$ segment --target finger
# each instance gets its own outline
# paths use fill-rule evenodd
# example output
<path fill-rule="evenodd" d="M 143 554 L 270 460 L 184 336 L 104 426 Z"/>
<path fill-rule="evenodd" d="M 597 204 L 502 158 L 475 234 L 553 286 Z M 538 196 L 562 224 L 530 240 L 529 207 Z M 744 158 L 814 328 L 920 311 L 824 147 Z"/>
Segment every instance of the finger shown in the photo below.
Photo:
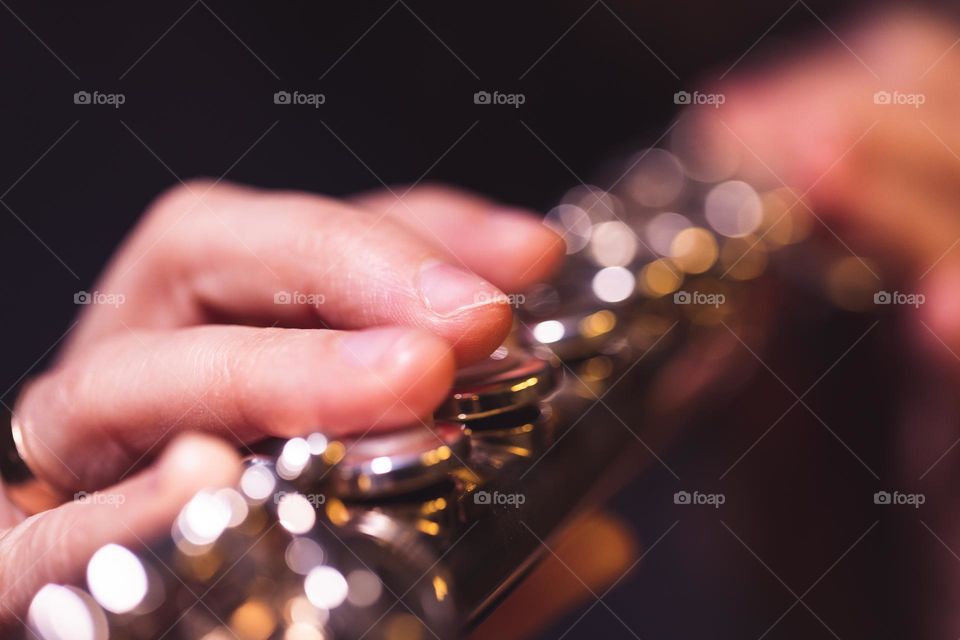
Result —
<path fill-rule="evenodd" d="M 819 187 L 815 202 L 822 218 L 833 224 L 861 250 L 865 249 L 872 255 L 883 256 L 885 264 L 892 268 L 905 270 L 911 277 L 921 277 L 937 263 L 960 234 L 960 220 L 956 215 L 956 196 L 949 194 L 949 187 L 938 188 L 936 180 L 915 176 L 904 166 L 896 166 L 876 159 L 878 153 L 886 155 L 894 148 L 884 145 L 882 135 L 875 142 L 867 144 L 850 165 L 835 170 Z"/>
<path fill-rule="evenodd" d="M 942 135 L 941 120 L 953 127 L 958 97 L 954 87 L 959 57 L 953 49 L 955 36 L 941 19 L 912 10 L 894 9 L 880 12 L 874 19 L 843 35 L 862 56 L 853 57 L 837 51 L 832 43 L 821 41 L 805 48 L 799 56 L 736 75 L 717 88 L 726 98 L 721 109 L 702 108 L 695 111 L 705 135 L 728 139 L 745 163 L 741 171 L 756 181 L 783 181 L 804 191 L 839 164 L 848 163 L 847 153 L 860 145 L 864 136 L 878 123 L 901 121 L 919 125 L 918 118 Z M 882 102 L 883 95 L 893 92 L 920 95 L 923 106 L 900 106 Z M 890 157 L 898 162 L 924 160 L 924 154 L 896 152 Z M 930 137 L 926 130 L 913 143 Z"/>
<path fill-rule="evenodd" d="M 417 416 L 429 415 L 449 391 L 455 366 L 448 344 L 421 329 L 387 328 L 353 332 L 206 326 L 168 332 L 126 333 L 104 341 L 80 353 L 25 387 L 15 409 L 14 421 L 20 431 L 24 457 L 32 469 L 50 483 L 67 490 L 101 488 L 118 479 L 151 453 L 159 442 L 181 431 L 198 430 L 219 434 L 235 445 L 259 440 L 268 435 L 290 436 L 319 430 L 332 435 L 394 427 L 419 420 Z"/>
<path fill-rule="evenodd" d="M 956 370 L 960 361 L 960 256 L 955 255 L 943 260 L 920 284 L 924 297 L 924 304 L 920 312 L 920 322 L 915 323 L 914 332 L 919 338 L 919 343 L 925 345 L 929 354 L 937 360 Z"/>
<path fill-rule="evenodd" d="M 7 489 L 1 478 L 0 481 L 0 532 L 12 526 L 23 518 L 23 513 L 15 504 L 12 500 L 7 498 L 6 491 Z"/>
<path fill-rule="evenodd" d="M 10 623 L 14 614 L 21 617 L 34 593 L 45 584 L 73 582 L 82 576 L 84 565 L 96 550 L 109 543 L 135 546 L 167 531 L 181 507 L 200 489 L 230 486 L 236 482 L 240 470 L 238 455 L 222 441 L 199 435 L 186 435 L 171 444 L 154 466 L 101 494 L 106 498 L 71 502 L 29 518 L 7 532 L 0 541 L 0 622 Z"/>
<path fill-rule="evenodd" d="M 471 640 L 480 640 L 500 638 L 531 638 L 570 610 L 592 601 L 623 576 L 638 555 L 637 546 L 625 523 L 611 514 L 602 512 L 585 516 L 573 522 L 550 546 L 543 560 L 506 600 L 485 619 L 470 636 Z"/>
<path fill-rule="evenodd" d="M 562 238 L 540 222 L 533 213 L 522 209 L 505 207 L 480 196 L 455 189 L 436 185 L 369 192 L 353 198 L 353 202 L 378 214 L 388 215 L 404 224 L 451 257 L 504 291 L 516 292 L 549 278 L 558 267 L 565 254 L 565 247 Z"/>
<path fill-rule="evenodd" d="M 161 198 L 110 267 L 98 291 L 123 296 L 123 305 L 114 298 L 87 307 L 83 322 L 70 344 L 71 349 L 125 328 L 169 328 L 212 321 L 307 327 L 360 328 L 396 324 L 427 329 L 453 344 L 458 360 L 479 360 L 498 346 L 510 328 L 511 312 L 502 293 L 480 277 L 448 261 L 441 252 L 393 220 L 325 198 L 301 193 L 274 193 L 233 186 L 192 183 Z"/>

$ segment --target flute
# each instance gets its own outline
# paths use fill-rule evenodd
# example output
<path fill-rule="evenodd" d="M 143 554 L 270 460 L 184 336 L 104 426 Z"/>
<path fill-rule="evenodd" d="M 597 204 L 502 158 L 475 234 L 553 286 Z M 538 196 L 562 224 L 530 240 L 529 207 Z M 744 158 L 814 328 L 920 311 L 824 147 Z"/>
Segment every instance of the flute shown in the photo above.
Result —
<path fill-rule="evenodd" d="M 108 544 L 93 555 L 80 584 L 44 586 L 32 601 L 27 622 L 38 637 L 53 640 L 65 624 L 91 640 L 165 638 L 314 640 L 336 638 L 456 638 L 468 632 L 500 602 L 549 548 L 547 542 L 580 512 L 598 504 L 632 474 L 662 462 L 659 456 L 685 423 L 667 408 L 657 385 L 658 375 L 681 366 L 684 353 L 722 327 L 760 331 L 753 311 L 774 254 L 804 239 L 810 230 L 802 200 L 785 188 L 763 191 L 730 175 L 709 175 L 665 149 L 653 148 L 629 158 L 616 182 L 606 189 L 584 186 L 573 188 L 545 218 L 566 240 L 569 260 L 557 280 L 503 300 L 518 307 L 513 334 L 488 360 L 459 371 L 452 392 L 434 416 L 393 432 L 371 431 L 335 441 L 320 434 L 264 443 L 247 461 L 238 487 L 198 493 L 181 511 L 167 540 L 149 541 L 140 549 Z M 700 392 L 729 365 L 704 360 L 701 365 L 718 375 L 685 377 L 669 391 L 678 398 Z"/>

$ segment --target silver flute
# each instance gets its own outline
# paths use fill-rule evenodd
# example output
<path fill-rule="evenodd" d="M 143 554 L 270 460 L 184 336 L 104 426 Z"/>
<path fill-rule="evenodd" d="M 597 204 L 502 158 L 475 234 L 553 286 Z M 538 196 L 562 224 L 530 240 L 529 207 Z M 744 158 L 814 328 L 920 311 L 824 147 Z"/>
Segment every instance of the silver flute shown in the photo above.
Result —
<path fill-rule="evenodd" d="M 468 633 L 519 583 L 548 549 L 547 542 L 575 516 L 597 505 L 630 476 L 654 464 L 685 422 L 676 407 L 728 370 L 702 348 L 721 325 L 736 331 L 756 330 L 755 305 L 773 258 L 809 234 L 810 225 L 803 202 L 786 188 L 762 190 L 738 178 L 727 161 L 651 147 L 624 160 L 607 188 L 580 186 L 568 192 L 544 220 L 566 240 L 568 259 L 558 279 L 502 301 L 517 306 L 514 330 L 508 340 L 484 362 L 459 371 L 451 394 L 432 418 L 389 433 L 378 430 L 335 441 L 319 433 L 284 441 L 266 441 L 249 457 L 237 487 L 200 492 L 182 509 L 168 536 L 136 548 L 110 544 L 96 551 L 76 584 L 47 585 L 34 597 L 27 619 L 33 633 L 45 640 L 60 638 L 67 627 L 84 639 L 276 639 L 289 640 L 455 638 Z M 657 384 L 669 370 L 673 383 Z"/>

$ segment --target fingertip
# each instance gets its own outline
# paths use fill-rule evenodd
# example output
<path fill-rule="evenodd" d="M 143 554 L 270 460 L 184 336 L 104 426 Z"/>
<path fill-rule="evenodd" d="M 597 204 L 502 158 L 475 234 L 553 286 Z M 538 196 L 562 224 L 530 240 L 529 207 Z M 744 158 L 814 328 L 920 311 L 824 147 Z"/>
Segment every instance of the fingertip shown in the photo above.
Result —
<path fill-rule="evenodd" d="M 397 326 L 398 327 L 381 327 L 345 332 L 339 338 L 341 356 L 349 363 L 376 375 L 399 378 L 416 373 L 418 367 L 422 366 L 425 362 L 434 360 L 439 363 L 450 357 L 451 346 L 432 333 L 423 329 Z"/>
<path fill-rule="evenodd" d="M 482 360 L 488 356 L 503 343 L 511 329 L 513 314 L 510 304 L 503 302 L 497 302 L 478 307 L 465 317 L 461 318 L 454 324 L 446 328 L 446 335 L 452 344 L 457 366 L 462 366 Z"/>
<path fill-rule="evenodd" d="M 234 485 L 240 476 L 240 457 L 236 449 L 220 438 L 197 433 L 185 433 L 174 439 L 163 452 L 159 461 L 158 472 L 162 489 L 190 495 L 199 489 L 224 487 Z"/>
<path fill-rule="evenodd" d="M 451 345 L 458 363 L 462 364 L 483 358 L 498 347 L 509 331 L 512 321 L 511 298 L 489 282 L 472 272 L 442 261 L 429 260 L 421 265 L 417 284 L 423 308 L 422 321 L 424 326 L 443 338 Z"/>
<path fill-rule="evenodd" d="M 513 292 L 550 277 L 567 251 L 562 239 L 543 224 L 538 213 L 522 207 L 499 204 L 478 195 L 441 184 L 422 184 L 404 191 L 400 197 L 389 191 L 362 194 L 353 200 L 363 207 L 391 214 L 413 227 L 421 237 L 462 261 L 468 269 L 479 274 L 504 291 Z"/>
<path fill-rule="evenodd" d="M 386 417 L 385 426 L 391 426 L 408 423 L 421 417 L 431 415 L 447 395 L 452 384 L 456 367 L 455 350 L 447 341 L 423 329 L 410 329 L 400 348 L 395 351 L 391 369 L 392 389 L 397 396 L 396 413 Z"/>
<path fill-rule="evenodd" d="M 566 254 L 566 245 L 561 236 L 548 227 L 534 214 L 525 209 L 495 209 L 487 218 L 486 225 L 493 240 L 492 245 L 496 252 L 494 259 L 489 260 L 488 275 L 492 283 L 507 291 L 520 291 L 535 283 L 547 280 L 556 271 Z"/>
<path fill-rule="evenodd" d="M 452 319 L 469 313 L 477 309 L 493 304 L 506 302 L 503 292 L 470 270 L 436 259 L 430 259 L 421 264 L 418 275 L 418 288 L 422 304 L 435 319 Z"/>
<path fill-rule="evenodd" d="M 344 398 L 339 411 L 341 418 L 335 430 L 387 428 L 407 423 L 432 413 L 446 395 L 452 383 L 455 367 L 454 349 L 447 341 L 425 329 L 409 327 L 384 327 L 344 333 L 340 339 L 341 354 L 350 371 L 357 372 L 355 398 Z"/>

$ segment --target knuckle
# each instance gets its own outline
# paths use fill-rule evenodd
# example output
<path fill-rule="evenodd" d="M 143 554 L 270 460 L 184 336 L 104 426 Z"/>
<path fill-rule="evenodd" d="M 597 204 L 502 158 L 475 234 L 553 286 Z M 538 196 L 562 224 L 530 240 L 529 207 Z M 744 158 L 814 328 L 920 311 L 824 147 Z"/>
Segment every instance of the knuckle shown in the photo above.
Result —
<path fill-rule="evenodd" d="M 35 425 L 43 423 L 43 412 L 50 409 L 57 410 L 65 394 L 62 376 L 55 377 L 50 371 L 32 380 L 22 389 L 14 407 L 14 413 L 22 430 L 24 439 L 32 439 L 35 435 Z"/>
<path fill-rule="evenodd" d="M 167 219 L 171 217 L 178 217 L 188 211 L 201 209 L 200 205 L 203 195 L 216 188 L 212 179 L 196 178 L 170 187 L 159 194 L 147 208 L 147 219 Z"/>
<path fill-rule="evenodd" d="M 13 413 L 19 432 L 26 462 L 34 473 L 59 485 L 64 481 L 64 467 L 50 455 L 50 445 L 45 442 L 51 435 L 50 428 L 63 428 L 63 421 L 68 414 L 67 408 L 70 404 L 70 377 L 60 373 L 48 372 L 32 380 L 21 392 L 16 402 Z"/>
<path fill-rule="evenodd" d="M 223 207 L 225 196 L 235 196 L 242 188 L 217 182 L 210 179 L 196 178 L 173 186 L 164 191 L 153 200 L 134 234 L 133 244 L 141 247 L 143 252 L 149 254 L 151 259 L 166 261 L 168 256 L 181 256 L 198 242 L 205 243 L 210 237 L 210 229 L 229 220 L 230 216 L 219 216 L 217 209 Z M 157 246 L 160 251 L 152 251 Z"/>

